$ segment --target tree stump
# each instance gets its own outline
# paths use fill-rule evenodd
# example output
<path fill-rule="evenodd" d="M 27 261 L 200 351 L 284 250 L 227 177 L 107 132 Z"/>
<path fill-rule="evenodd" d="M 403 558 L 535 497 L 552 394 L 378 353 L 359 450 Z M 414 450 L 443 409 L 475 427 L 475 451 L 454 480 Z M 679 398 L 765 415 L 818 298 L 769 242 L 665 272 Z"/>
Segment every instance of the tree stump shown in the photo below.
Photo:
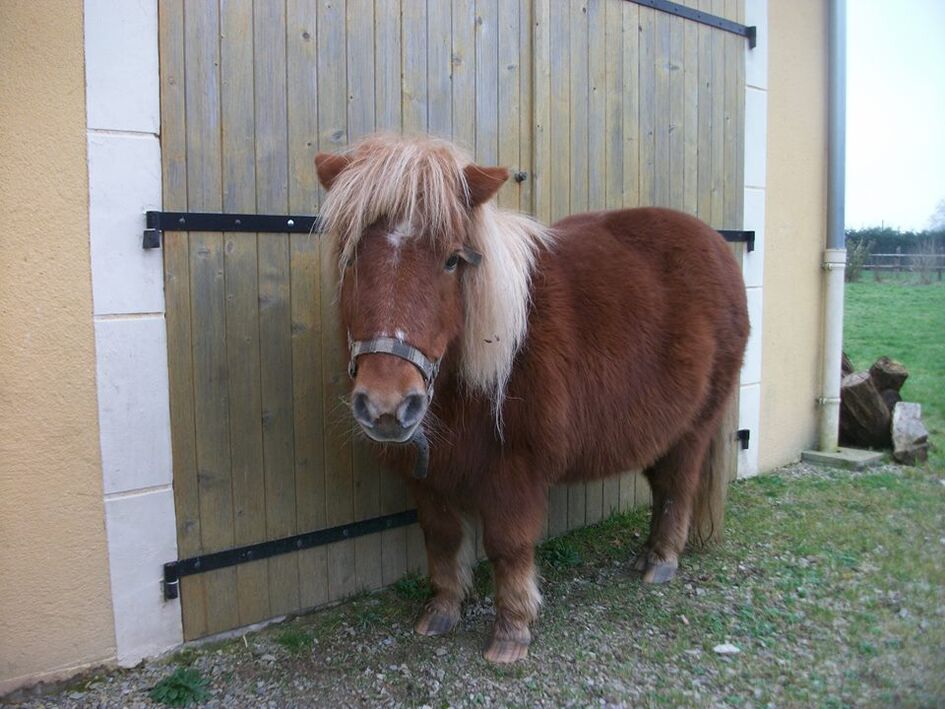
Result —
<path fill-rule="evenodd" d="M 889 390 L 900 391 L 904 383 L 908 377 L 908 372 L 905 367 L 901 363 L 884 356 L 878 359 L 870 368 L 869 373 L 877 390 L 882 391 Z"/>
<path fill-rule="evenodd" d="M 870 447 L 888 447 L 891 442 L 890 426 L 891 418 L 889 410 L 867 371 L 862 371 L 845 376 L 841 384 L 840 438 L 846 444 Z"/>
<path fill-rule="evenodd" d="M 842 352 L 841 361 L 841 373 L 843 377 L 854 372 L 855 368 L 852 362 L 845 352 Z"/>
<path fill-rule="evenodd" d="M 890 389 L 881 390 L 881 396 L 889 411 L 893 412 L 896 404 L 903 400 L 898 390 Z"/>

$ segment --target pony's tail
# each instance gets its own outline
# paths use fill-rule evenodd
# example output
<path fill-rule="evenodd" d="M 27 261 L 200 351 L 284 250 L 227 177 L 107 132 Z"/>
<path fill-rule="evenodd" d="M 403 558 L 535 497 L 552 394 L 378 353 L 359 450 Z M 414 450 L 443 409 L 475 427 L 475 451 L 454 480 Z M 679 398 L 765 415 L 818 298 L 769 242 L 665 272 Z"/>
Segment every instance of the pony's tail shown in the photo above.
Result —
<path fill-rule="evenodd" d="M 689 530 L 689 544 L 695 548 L 704 548 L 720 542 L 722 537 L 728 486 L 736 477 L 737 454 L 737 444 L 736 433 L 738 421 L 738 411 L 732 395 L 728 400 L 725 406 L 718 431 L 710 443 L 700 475 L 698 486 L 693 504 L 693 510 Z"/>

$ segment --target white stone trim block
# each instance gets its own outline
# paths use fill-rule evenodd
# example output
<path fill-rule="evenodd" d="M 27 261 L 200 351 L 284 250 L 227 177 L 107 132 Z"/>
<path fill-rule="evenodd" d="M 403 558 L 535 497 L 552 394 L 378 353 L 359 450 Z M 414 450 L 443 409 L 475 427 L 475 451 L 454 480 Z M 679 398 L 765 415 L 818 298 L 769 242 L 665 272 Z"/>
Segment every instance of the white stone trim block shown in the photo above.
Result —
<path fill-rule="evenodd" d="M 110 574 L 114 612 L 118 662 L 123 666 L 133 666 L 143 658 L 159 654 L 180 644 L 182 639 L 179 601 L 164 602 L 162 566 L 165 562 L 177 559 L 174 495 L 169 487 L 162 489 L 127 495 L 107 496 L 105 502 Z"/>
<path fill-rule="evenodd" d="M 758 474 L 759 449 L 758 445 L 759 437 L 761 384 L 758 383 L 740 386 L 739 411 L 739 419 L 738 428 L 749 430 L 749 446 L 747 450 L 738 449 L 737 464 L 737 478 L 753 477 Z"/>
<path fill-rule="evenodd" d="M 87 122 L 90 129 L 132 131 L 158 134 L 160 125 L 158 35 L 158 16 L 156 0 L 85 0 L 85 33 L 87 88 Z"/>
<path fill-rule="evenodd" d="M 763 304 L 763 292 L 761 287 L 751 287 L 746 290 L 749 317 L 751 325 L 751 331 L 746 348 L 741 374 L 741 384 L 759 383 L 761 379 L 762 364 L 761 351 Z"/>
<path fill-rule="evenodd" d="M 172 469 L 170 439 L 169 398 L 165 321 L 162 316 L 144 318 L 100 319 L 95 322 L 98 398 L 105 495 L 172 484 Z"/>
<path fill-rule="evenodd" d="M 149 134 L 107 134 L 91 132 L 88 138 L 89 164 L 89 199 L 94 311 L 95 315 L 164 312 L 163 269 L 163 255 L 161 249 L 143 250 L 141 244 L 145 223 L 144 212 L 149 209 L 161 209 L 161 156 L 159 139 Z"/>

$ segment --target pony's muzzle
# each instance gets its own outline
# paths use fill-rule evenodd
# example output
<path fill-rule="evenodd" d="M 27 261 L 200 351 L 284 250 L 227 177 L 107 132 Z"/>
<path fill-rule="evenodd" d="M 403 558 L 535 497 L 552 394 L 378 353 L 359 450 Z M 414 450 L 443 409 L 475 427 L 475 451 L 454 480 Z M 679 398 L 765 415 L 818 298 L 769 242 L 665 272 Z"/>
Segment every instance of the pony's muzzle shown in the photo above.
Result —
<path fill-rule="evenodd" d="M 425 393 L 411 392 L 403 396 L 381 396 L 362 388 L 356 388 L 352 395 L 351 407 L 354 418 L 368 436 L 377 442 L 390 443 L 403 443 L 409 440 L 426 413 L 428 402 Z"/>

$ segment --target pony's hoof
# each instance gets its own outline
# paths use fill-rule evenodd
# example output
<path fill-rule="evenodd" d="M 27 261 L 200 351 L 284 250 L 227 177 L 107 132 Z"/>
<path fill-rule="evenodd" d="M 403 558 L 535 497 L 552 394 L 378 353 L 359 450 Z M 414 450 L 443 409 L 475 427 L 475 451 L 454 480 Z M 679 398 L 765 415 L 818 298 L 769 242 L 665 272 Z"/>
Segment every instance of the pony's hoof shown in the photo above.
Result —
<path fill-rule="evenodd" d="M 645 548 L 635 557 L 632 563 L 632 570 L 637 572 L 644 573 L 648 567 L 649 550 Z"/>
<path fill-rule="evenodd" d="M 455 627 L 459 620 L 458 616 L 452 615 L 432 607 L 426 607 L 416 623 L 415 630 L 418 634 L 426 636 L 437 636 L 447 634 Z"/>
<path fill-rule="evenodd" d="M 675 575 L 678 565 L 677 561 L 666 561 L 662 562 L 651 562 L 647 564 L 642 579 L 644 583 L 665 583 L 670 581 Z"/>
<path fill-rule="evenodd" d="M 500 639 L 492 638 L 487 644 L 483 651 L 483 658 L 487 661 L 494 664 L 511 664 L 526 659 L 528 655 L 528 651 L 529 643 L 511 639 Z"/>

